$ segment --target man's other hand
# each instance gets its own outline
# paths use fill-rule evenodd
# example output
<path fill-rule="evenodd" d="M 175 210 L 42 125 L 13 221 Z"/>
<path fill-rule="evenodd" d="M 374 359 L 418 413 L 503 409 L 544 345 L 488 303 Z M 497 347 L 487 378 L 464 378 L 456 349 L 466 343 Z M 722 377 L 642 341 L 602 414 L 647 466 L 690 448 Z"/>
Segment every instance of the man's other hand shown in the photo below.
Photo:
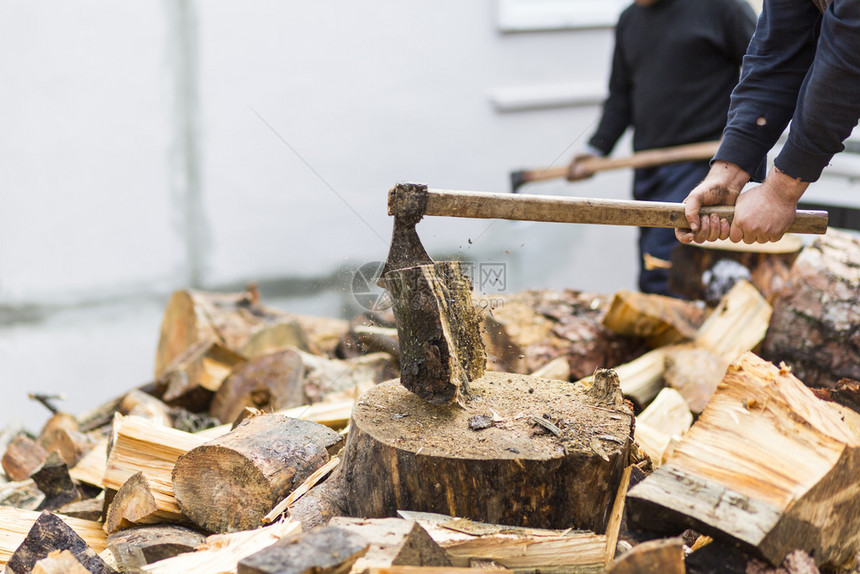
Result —
<path fill-rule="evenodd" d="M 574 156 L 569 166 L 567 175 L 566 177 L 568 181 L 577 181 L 589 178 L 594 175 L 594 171 L 587 166 L 587 160 L 597 157 L 591 154 L 583 153 L 585 154 L 578 154 Z"/>

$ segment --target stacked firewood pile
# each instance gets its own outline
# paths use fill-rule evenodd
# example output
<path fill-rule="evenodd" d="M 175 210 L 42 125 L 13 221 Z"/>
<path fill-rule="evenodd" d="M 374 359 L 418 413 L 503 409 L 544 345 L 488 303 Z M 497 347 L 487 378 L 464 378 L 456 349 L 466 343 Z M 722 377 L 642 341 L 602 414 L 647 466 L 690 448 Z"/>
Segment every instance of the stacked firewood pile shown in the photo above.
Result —
<path fill-rule="evenodd" d="M 676 283 L 695 290 L 693 302 L 623 291 L 610 296 L 567 291 L 531 291 L 503 297 L 480 323 L 488 369 L 451 405 L 431 405 L 395 382 L 402 370 L 398 332 L 391 312 L 363 314 L 351 321 L 288 314 L 263 305 L 253 286 L 240 295 L 177 291 L 165 310 L 152 381 L 84 414 L 56 413 L 37 436 L 10 427 L 0 435 L 4 480 L 0 485 L 0 564 L 14 574 L 145 572 L 157 574 L 315 572 L 455 573 L 471 567 L 498 572 L 800 572 L 855 572 L 860 541 L 860 247 L 859 239 L 833 230 L 812 245 L 772 256 L 726 257 L 732 270 L 744 264 L 748 273 L 719 278 L 719 251 L 696 248 L 673 261 Z"/>

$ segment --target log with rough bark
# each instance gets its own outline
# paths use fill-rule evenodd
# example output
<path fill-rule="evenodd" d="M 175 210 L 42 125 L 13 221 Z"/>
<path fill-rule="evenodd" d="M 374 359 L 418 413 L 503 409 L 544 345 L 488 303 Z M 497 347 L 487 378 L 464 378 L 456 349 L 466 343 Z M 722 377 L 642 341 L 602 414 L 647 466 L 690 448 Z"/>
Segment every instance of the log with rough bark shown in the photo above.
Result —
<path fill-rule="evenodd" d="M 245 293 L 211 293 L 187 290 L 174 292 L 166 308 L 161 327 L 161 334 L 156 355 L 155 378 L 160 377 L 167 366 L 193 345 L 202 342 L 212 342 L 245 356 L 278 350 L 290 346 L 307 347 L 304 332 L 293 316 L 261 304 L 256 287 L 250 286 Z M 256 342 L 253 340 L 255 336 L 262 340 Z M 246 353 L 241 352 L 247 346 Z"/>
<path fill-rule="evenodd" d="M 141 471 L 145 473 L 150 492 L 154 498 L 158 513 L 165 518 L 170 517 L 175 521 L 182 521 L 182 512 L 174 494 L 171 478 L 171 473 L 178 458 L 192 449 L 204 443 L 206 438 L 159 425 L 138 417 L 127 417 L 117 414 L 112 428 L 112 443 L 102 481 L 102 486 L 109 489 L 118 490 L 134 475 Z"/>
<path fill-rule="evenodd" d="M 278 415 L 260 415 L 246 420 L 231 432 L 188 451 L 177 460 L 172 473 L 173 490 L 183 513 L 196 525 L 208 531 L 219 533 L 244 530 L 262 525 L 264 516 L 281 500 L 317 469 L 329 460 L 329 450 L 338 447 L 343 437 L 330 429 L 319 424 Z"/>
<path fill-rule="evenodd" d="M 54 550 L 45 557 L 37 562 L 32 570 L 32 574 L 91 574 L 90 570 L 83 566 L 73 553 L 67 550 Z"/>
<path fill-rule="evenodd" d="M 16 482 L 26 480 L 46 459 L 49 453 L 34 440 L 23 434 L 18 434 L 9 444 L 2 458 L 2 467 L 9 479 Z"/>
<path fill-rule="evenodd" d="M 116 574 L 115 570 L 110 568 L 96 553 L 104 549 L 104 540 L 102 536 L 100 547 L 95 549 L 89 545 L 87 540 L 77 533 L 73 527 L 66 523 L 72 519 L 62 519 L 58 516 L 49 512 L 42 512 L 32 523 L 31 527 L 21 543 L 8 559 L 7 568 L 16 574 L 25 574 L 31 572 L 38 561 L 48 556 L 54 550 L 69 550 L 85 569 L 91 574 Z"/>
<path fill-rule="evenodd" d="M 598 574 L 604 570 L 607 539 L 606 535 L 585 531 L 570 531 L 509 527 L 472 521 L 439 514 L 405 511 L 399 511 L 400 516 L 418 522 L 427 532 L 446 552 L 453 566 L 460 567 L 470 566 L 476 562 L 491 562 L 499 566 L 522 572 L 570 572 L 580 574 Z"/>
<path fill-rule="evenodd" d="M 703 307 L 690 302 L 660 295 L 648 294 L 626 290 L 621 290 L 615 294 L 602 322 L 610 331 L 622 335 L 641 337 L 653 348 L 688 341 L 694 337 L 698 328 L 705 319 L 706 311 Z"/>
<path fill-rule="evenodd" d="M 381 384 L 362 396 L 354 409 L 342 465 L 350 515 L 372 517 L 394 516 L 398 509 L 437 512 L 503 524 L 555 528 L 576 527 L 603 532 L 627 460 L 632 430 L 632 411 L 624 404 L 614 372 L 608 371 L 588 390 L 570 383 L 513 374 L 489 373 L 471 383 L 470 398 L 461 405 L 433 406 L 403 388 L 396 380 Z"/>
<path fill-rule="evenodd" d="M 156 382 L 162 399 L 168 405 L 181 407 L 193 412 L 208 411 L 214 395 L 223 382 L 234 369 L 245 361 L 245 357 L 215 342 L 206 340 L 197 342 L 181 353 L 169 364 L 165 367 Z"/>
<path fill-rule="evenodd" d="M 123 572 L 136 572 L 145 565 L 193 551 L 205 542 L 206 536 L 198 531 L 193 529 L 177 525 L 152 525 L 129 528 L 110 535 L 106 540 L 106 545 Z"/>
<path fill-rule="evenodd" d="M 240 560 L 273 544 L 282 538 L 295 534 L 301 530 L 297 522 L 284 521 L 254 530 L 209 536 L 203 545 L 193 552 L 185 553 L 144 566 L 139 570 L 151 574 L 189 574 L 236 573 Z"/>
<path fill-rule="evenodd" d="M 788 283 L 774 304 L 774 312 L 762 351 L 763 357 L 775 362 L 784 361 L 803 382 L 812 387 L 832 387 L 842 378 L 860 380 L 860 332 L 856 327 L 860 320 L 860 261 L 860 239 L 855 235 L 830 229 L 828 233 L 803 250 L 792 267 Z"/>
<path fill-rule="evenodd" d="M 685 574 L 685 568 L 684 541 L 680 538 L 672 538 L 648 541 L 638 545 L 628 552 L 611 562 L 605 570 L 606 574 Z"/>
<path fill-rule="evenodd" d="M 320 527 L 305 533 L 297 534 L 280 540 L 274 544 L 239 561 L 237 574 L 340 574 L 349 572 L 353 564 L 368 551 L 369 543 L 364 537 L 344 529 L 329 527 Z"/>
<path fill-rule="evenodd" d="M 714 306 L 739 280 L 746 280 L 752 283 L 771 304 L 788 279 L 790 267 L 804 245 L 799 237 L 787 235 L 781 241 L 774 243 L 749 245 L 732 243 L 726 240 L 704 245 L 678 245 L 672 252 L 672 265 L 669 274 L 669 286 L 676 293 L 692 300 L 703 300 Z"/>
<path fill-rule="evenodd" d="M 491 313 L 486 313 L 482 335 L 487 350 L 489 370 L 530 374 L 558 357 L 567 358 L 571 379 L 578 380 L 592 374 L 596 368 L 619 365 L 640 356 L 646 349 L 643 340 L 614 334 L 601 323 L 610 303 L 608 296 L 572 291 L 531 290 L 515 294 L 500 296 Z"/>
<path fill-rule="evenodd" d="M 748 352 L 730 368 L 704 412 L 675 449 L 669 461 L 631 490 L 627 499 L 631 527 L 643 529 L 672 528 L 685 524 L 701 532 L 748 547 L 774 564 L 780 564 L 788 553 L 797 548 L 811 552 L 819 564 L 843 565 L 854 558 L 860 545 L 860 485 L 855 478 L 860 470 L 860 442 L 836 411 L 818 398 L 785 368 L 779 368 Z"/>
<path fill-rule="evenodd" d="M 305 404 L 304 382 L 304 364 L 298 349 L 288 349 L 258 357 L 236 366 L 216 391 L 209 410 L 210 414 L 224 423 L 233 422 L 245 407 L 252 407 L 268 412 Z"/>
<path fill-rule="evenodd" d="M 352 574 L 360 574 L 367 569 L 394 566 L 451 566 L 446 553 L 417 522 L 398 518 L 369 519 L 344 517 L 334 517 L 328 525 L 356 533 L 371 543 L 367 553 L 356 561 L 351 570 Z"/>
<path fill-rule="evenodd" d="M 289 519 L 300 523 L 303 531 L 311 529 L 315 527 L 328 525 L 329 521 L 334 517 L 343 515 L 347 513 L 345 488 L 341 476 L 341 468 L 339 465 L 324 482 L 316 486 L 288 506 Z"/>
<path fill-rule="evenodd" d="M 462 395 L 468 393 L 469 383 L 482 375 L 486 365 L 486 356 L 479 329 L 482 314 L 472 301 L 472 287 L 468 278 L 462 273 L 459 262 L 450 261 L 389 271 L 383 279 L 392 299 L 400 344 L 400 382 L 404 386 L 432 404 L 446 404 L 458 401 Z"/>

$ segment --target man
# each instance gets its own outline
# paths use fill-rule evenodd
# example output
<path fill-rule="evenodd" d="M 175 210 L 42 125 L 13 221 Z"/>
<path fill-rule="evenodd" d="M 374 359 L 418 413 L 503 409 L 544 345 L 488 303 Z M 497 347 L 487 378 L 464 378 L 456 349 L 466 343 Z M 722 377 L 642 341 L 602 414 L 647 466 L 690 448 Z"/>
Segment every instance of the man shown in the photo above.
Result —
<path fill-rule="evenodd" d="M 760 243 L 779 240 L 792 223 L 798 201 L 810 183 L 816 181 L 833 156 L 844 149 L 843 142 L 860 119 L 860 0 L 765 0 L 755 34 L 744 59 L 742 78 L 733 95 L 724 139 L 707 176 L 687 197 L 685 212 L 692 231 L 676 230 L 677 238 L 686 243 L 730 238 L 733 242 Z M 742 188 L 763 168 L 767 155 L 790 121 L 791 126 L 787 141 L 774 161 L 774 166 L 761 184 L 741 193 Z M 698 218 L 699 207 L 719 204 L 736 205 L 732 225 L 716 217 Z"/>
<path fill-rule="evenodd" d="M 609 84 L 609 93 L 598 128 L 589 141 L 589 154 L 577 155 L 570 165 L 568 179 L 575 180 L 590 176 L 580 160 L 591 155 L 608 155 L 628 126 L 633 128 L 633 147 L 636 151 L 719 139 L 725 126 L 730 94 L 738 80 L 741 63 L 755 26 L 755 15 L 745 0 L 636 0 L 621 14 L 616 28 L 615 47 Z M 636 170 L 633 189 L 633 197 L 640 200 L 681 202 L 708 171 L 708 162 L 700 161 Z M 672 229 L 641 228 L 639 241 L 640 259 L 639 289 L 647 293 L 670 294 L 667 285 L 668 271 L 662 269 L 646 270 L 644 262 L 646 254 L 667 261 L 676 242 Z"/>

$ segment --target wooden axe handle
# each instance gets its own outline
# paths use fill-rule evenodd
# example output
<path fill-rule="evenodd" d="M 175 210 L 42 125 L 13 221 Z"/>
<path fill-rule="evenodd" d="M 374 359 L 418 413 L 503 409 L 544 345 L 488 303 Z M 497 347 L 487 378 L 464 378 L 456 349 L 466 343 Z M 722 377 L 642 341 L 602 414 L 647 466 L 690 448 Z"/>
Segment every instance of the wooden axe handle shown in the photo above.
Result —
<path fill-rule="evenodd" d="M 646 150 L 634 153 L 629 156 L 617 158 L 601 157 L 594 157 L 582 161 L 582 165 L 591 171 L 596 172 L 627 168 L 644 168 L 685 161 L 704 160 L 709 159 L 715 155 L 719 146 L 720 141 L 711 141 L 692 144 Z M 539 170 L 526 170 L 522 172 L 524 182 L 539 181 L 566 177 L 570 166 L 566 165 Z"/>
<path fill-rule="evenodd" d="M 629 225 L 647 227 L 688 228 L 683 204 L 677 203 L 630 200 L 618 200 L 532 195 L 515 195 L 496 193 L 428 189 L 424 215 L 517 220 L 569 223 L 617 225 Z M 828 215 L 827 211 L 797 211 L 795 219 L 788 231 L 795 233 L 823 234 L 827 231 Z M 734 211 L 734 206 L 713 206 L 700 209 L 702 215 L 716 214 L 731 221 Z M 392 203 L 388 213 L 393 215 Z"/>

